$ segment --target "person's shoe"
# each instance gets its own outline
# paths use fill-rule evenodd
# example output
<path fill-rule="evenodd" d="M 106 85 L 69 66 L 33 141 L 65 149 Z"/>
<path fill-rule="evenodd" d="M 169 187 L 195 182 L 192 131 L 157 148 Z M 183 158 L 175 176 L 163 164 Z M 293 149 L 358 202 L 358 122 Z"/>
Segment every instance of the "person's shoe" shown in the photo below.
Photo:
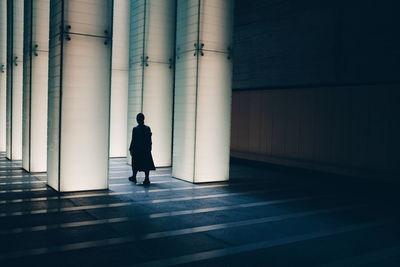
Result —
<path fill-rule="evenodd" d="M 143 182 L 143 185 L 150 185 L 150 180 L 149 179 L 145 179 Z"/>
<path fill-rule="evenodd" d="M 137 183 L 137 181 L 136 177 L 130 176 L 132 177 L 127 178 L 129 179 L 129 181 L 136 183 Z"/>

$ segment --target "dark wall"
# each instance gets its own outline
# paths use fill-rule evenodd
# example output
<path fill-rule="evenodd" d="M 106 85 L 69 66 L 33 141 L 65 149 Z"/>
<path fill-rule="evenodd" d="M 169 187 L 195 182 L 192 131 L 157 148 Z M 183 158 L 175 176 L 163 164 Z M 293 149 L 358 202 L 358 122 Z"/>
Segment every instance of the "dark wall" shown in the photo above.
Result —
<path fill-rule="evenodd" d="M 369 176 L 399 180 L 400 150 L 400 114 L 398 101 L 400 86 L 400 1 L 345 0 L 251 0 L 235 0 L 234 63 L 231 141 L 231 156 L 283 165 L 361 176 Z"/>
<path fill-rule="evenodd" d="M 382 83 L 388 83 L 400 81 L 400 39 L 399 35 L 400 17 L 400 1 L 394 0 L 288 0 L 235 0 L 234 57 L 234 79 L 233 88 L 238 89 L 335 85 Z"/>

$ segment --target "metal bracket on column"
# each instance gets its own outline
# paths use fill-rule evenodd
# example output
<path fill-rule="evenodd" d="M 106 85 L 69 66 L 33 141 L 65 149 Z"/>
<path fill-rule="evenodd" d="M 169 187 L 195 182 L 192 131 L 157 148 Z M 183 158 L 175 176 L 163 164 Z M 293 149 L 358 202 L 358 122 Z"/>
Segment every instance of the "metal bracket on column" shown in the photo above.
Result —
<path fill-rule="evenodd" d="M 204 43 L 199 44 L 197 43 L 194 44 L 195 50 L 194 56 L 195 56 L 199 55 L 204 56 L 203 47 L 204 49 Z"/>
<path fill-rule="evenodd" d="M 145 67 L 149 66 L 148 61 L 149 57 L 147 56 L 141 56 L 141 60 L 142 60 L 141 66 L 147 66 Z"/>
<path fill-rule="evenodd" d="M 38 46 L 39 48 L 38 44 L 35 44 L 33 50 L 33 54 L 36 56 L 38 56 L 38 51 L 37 53 L 38 49 Z"/>
<path fill-rule="evenodd" d="M 69 29 L 70 31 L 72 27 L 70 26 L 72 25 L 67 25 L 65 28 L 66 38 L 69 42 L 71 39 L 70 35 L 69 34 Z"/>
<path fill-rule="evenodd" d="M 5 66 L 3 63 L 0 67 L 0 72 L 4 73 L 5 71 L 4 70 Z"/>
<path fill-rule="evenodd" d="M 110 38 L 108 30 L 104 30 L 105 38 L 106 38 L 104 42 L 105 45 L 108 45 L 109 41 L 111 38 Z"/>
<path fill-rule="evenodd" d="M 174 65 L 174 60 L 171 58 L 169 58 L 169 69 L 172 69 Z"/>
<path fill-rule="evenodd" d="M 230 60 L 232 56 L 232 50 L 230 46 L 227 48 L 228 53 L 227 58 L 229 60 Z"/>
<path fill-rule="evenodd" d="M 18 60 L 17 62 L 18 58 L 16 55 L 13 60 L 14 66 L 18 66 Z"/>

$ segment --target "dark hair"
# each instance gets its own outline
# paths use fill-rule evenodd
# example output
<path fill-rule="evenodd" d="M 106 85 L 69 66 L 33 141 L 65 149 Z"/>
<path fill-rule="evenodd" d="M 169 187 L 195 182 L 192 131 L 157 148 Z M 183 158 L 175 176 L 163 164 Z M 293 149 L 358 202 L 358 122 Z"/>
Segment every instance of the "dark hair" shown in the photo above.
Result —
<path fill-rule="evenodd" d="M 136 117 L 136 119 L 139 124 L 144 123 L 144 121 L 145 117 L 143 113 L 138 113 Z"/>

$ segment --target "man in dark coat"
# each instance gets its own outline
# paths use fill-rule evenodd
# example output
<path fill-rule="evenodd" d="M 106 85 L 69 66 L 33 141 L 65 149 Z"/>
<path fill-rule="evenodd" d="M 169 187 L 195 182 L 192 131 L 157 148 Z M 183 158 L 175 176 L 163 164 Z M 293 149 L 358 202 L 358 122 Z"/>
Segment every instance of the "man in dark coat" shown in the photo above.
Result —
<path fill-rule="evenodd" d="M 145 179 L 143 183 L 145 185 L 150 185 L 149 174 L 149 170 L 155 170 L 155 168 L 151 152 L 152 146 L 151 135 L 152 135 L 150 127 L 144 125 L 144 115 L 140 112 L 136 117 L 138 125 L 132 129 L 132 138 L 131 143 L 129 149 L 131 155 L 132 161 L 132 170 L 133 174 L 132 177 L 129 177 L 129 180 L 136 183 L 137 182 L 136 177 L 138 171 L 145 171 Z"/>

